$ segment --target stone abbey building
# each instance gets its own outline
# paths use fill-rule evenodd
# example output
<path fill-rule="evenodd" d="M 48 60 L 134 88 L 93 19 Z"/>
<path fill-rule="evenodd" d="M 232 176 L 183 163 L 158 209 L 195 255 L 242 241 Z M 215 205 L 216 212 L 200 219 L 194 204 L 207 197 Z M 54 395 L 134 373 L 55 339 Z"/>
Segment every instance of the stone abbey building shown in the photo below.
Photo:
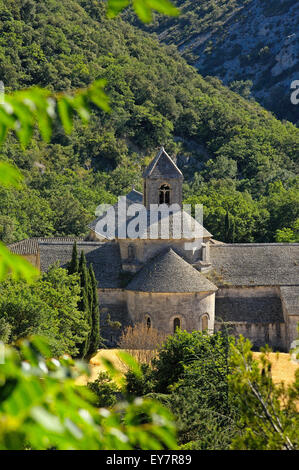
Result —
<path fill-rule="evenodd" d="M 70 260 L 75 239 L 79 250 L 85 251 L 87 262 L 93 264 L 98 284 L 101 313 L 101 334 L 107 341 L 108 346 L 115 346 L 120 332 L 112 322 L 119 321 L 123 328 L 128 324 L 143 322 L 167 333 L 173 333 L 177 326 L 188 331 L 199 330 L 216 331 L 226 325 L 230 334 L 241 334 L 250 339 L 256 348 L 268 344 L 276 350 L 287 351 L 297 336 L 297 324 L 299 320 L 299 244 L 270 243 L 264 244 L 227 244 L 214 240 L 212 236 L 204 227 L 200 227 L 201 238 L 188 237 L 182 232 L 181 238 L 172 235 L 173 215 L 168 213 L 169 239 L 161 236 L 161 217 L 157 222 L 156 236 L 146 237 L 153 225 L 150 215 L 150 204 L 182 205 L 182 189 L 183 175 L 163 147 L 144 173 L 144 187 L 143 194 L 133 189 L 124 199 L 127 210 L 137 204 L 145 206 L 147 215 L 144 233 L 137 238 L 121 234 L 133 219 L 132 215 L 126 215 L 126 220 L 119 224 L 118 204 L 114 206 L 116 232 L 108 235 L 101 227 L 102 214 L 90 224 L 90 233 L 88 239 L 60 238 L 39 238 L 26 240 L 10 245 L 10 250 L 24 256 L 42 271 L 46 271 L 52 263 L 59 262 L 64 268 Z M 186 223 L 193 227 L 198 224 L 192 217 L 182 212 Z M 194 243 L 195 249 L 186 250 L 186 243 Z"/>

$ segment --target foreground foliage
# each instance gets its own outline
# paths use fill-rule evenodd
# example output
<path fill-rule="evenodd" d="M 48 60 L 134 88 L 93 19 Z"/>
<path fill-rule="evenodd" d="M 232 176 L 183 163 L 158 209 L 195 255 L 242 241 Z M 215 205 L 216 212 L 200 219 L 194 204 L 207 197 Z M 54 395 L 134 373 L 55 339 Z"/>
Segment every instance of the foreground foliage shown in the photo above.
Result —
<path fill-rule="evenodd" d="M 232 372 L 229 377 L 232 393 L 236 394 L 240 410 L 240 425 L 243 431 L 233 440 L 232 449 L 282 450 L 295 450 L 299 448 L 299 415 L 298 411 L 299 397 L 299 368 L 297 371 L 295 381 L 291 386 L 287 387 L 282 383 L 278 385 L 274 384 L 271 373 L 271 363 L 267 355 L 267 349 L 265 349 L 259 361 L 253 358 L 250 341 L 241 338 L 237 345 L 232 348 L 231 364 Z"/>
<path fill-rule="evenodd" d="M 90 326 L 87 321 L 84 313 L 80 308 L 80 287 L 78 275 L 69 275 L 65 269 L 53 266 L 48 272 L 40 276 L 34 281 L 29 284 L 25 281 L 14 281 L 8 279 L 0 285 L 0 319 L 3 329 L 3 335 L 0 331 L 0 340 L 9 343 L 14 343 L 20 339 L 34 334 L 46 336 L 52 354 L 57 356 L 66 353 L 76 356 L 79 354 L 80 344 L 85 343 L 86 339 L 90 334 Z"/>
<path fill-rule="evenodd" d="M 126 375 L 126 393 L 132 396 L 144 396 L 158 400 L 174 414 L 178 433 L 178 441 L 180 446 L 199 450 L 216 449 L 227 449 L 236 433 L 238 433 L 237 418 L 238 410 L 228 387 L 228 375 L 230 370 L 228 362 L 229 347 L 232 340 L 225 335 L 219 333 L 211 336 L 207 334 L 195 331 L 193 333 L 177 330 L 176 334 L 168 338 L 159 351 L 158 358 L 152 361 L 153 368 L 143 364 L 139 375 L 130 370 Z"/>
<path fill-rule="evenodd" d="M 113 409 L 97 409 L 93 403 L 93 395 L 83 387 L 76 386 L 74 379 L 79 373 L 88 373 L 87 366 L 66 356 L 59 359 L 52 359 L 46 343 L 37 337 L 30 341 L 26 340 L 18 344 L 19 350 L 12 348 L 5 348 L 5 363 L 0 365 L 0 449 L 10 450 L 33 449 L 81 450 L 120 449 L 157 449 L 176 448 L 175 433 L 170 413 L 159 404 L 149 400 L 138 400 L 120 403 Z"/>
<path fill-rule="evenodd" d="M 271 364 L 267 356 L 267 351 L 258 359 L 253 359 L 250 342 L 241 337 L 238 341 L 222 332 L 210 336 L 199 332 L 188 333 L 184 331 L 177 331 L 175 335 L 169 338 L 160 349 L 158 358 L 153 363 L 153 368 L 143 363 L 138 373 L 130 369 L 126 375 L 125 392 L 131 396 L 144 396 L 158 400 L 174 414 L 180 448 L 185 450 L 250 449 L 280 450 L 284 449 L 293 450 L 298 448 L 299 422 L 298 406 L 299 390 L 298 386 L 299 370 L 293 385 L 289 387 L 279 384 L 274 384 L 271 373 Z"/>

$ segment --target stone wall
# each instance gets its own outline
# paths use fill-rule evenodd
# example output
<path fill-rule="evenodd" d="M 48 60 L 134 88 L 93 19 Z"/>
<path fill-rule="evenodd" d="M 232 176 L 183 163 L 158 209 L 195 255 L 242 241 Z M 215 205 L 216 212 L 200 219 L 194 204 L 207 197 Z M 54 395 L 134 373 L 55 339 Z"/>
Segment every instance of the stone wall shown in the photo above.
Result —
<path fill-rule="evenodd" d="M 166 184 L 170 186 L 170 204 L 179 204 L 181 207 L 182 201 L 182 179 L 178 178 L 157 179 L 147 178 L 145 182 L 145 200 L 144 200 L 147 210 L 151 204 L 159 204 L 159 190 L 162 185 Z"/>
<path fill-rule="evenodd" d="M 148 239 L 148 240 L 137 239 L 135 240 L 119 240 L 119 244 L 123 269 L 126 271 L 136 272 L 148 261 L 161 252 L 171 247 L 175 251 L 182 257 L 191 263 L 194 261 L 195 256 L 191 250 L 185 250 L 185 243 L 188 241 L 183 239 L 155 240 Z M 134 260 L 129 260 L 129 246 L 133 247 L 134 251 Z M 198 256 L 196 252 L 196 257 Z"/>
<path fill-rule="evenodd" d="M 284 318 L 286 323 L 287 333 L 287 343 L 289 349 L 293 341 L 297 340 L 299 335 L 298 331 L 299 315 L 299 286 L 285 286 L 280 288 L 280 292 L 283 309 Z"/>
<path fill-rule="evenodd" d="M 39 270 L 40 270 L 40 255 L 39 250 L 38 252 L 34 254 L 30 254 L 22 255 L 22 257 L 26 259 L 29 262 L 35 267 Z"/>
<path fill-rule="evenodd" d="M 225 325 L 228 333 L 236 337 L 242 335 L 250 340 L 253 344 L 254 349 L 258 350 L 259 349 L 267 344 L 276 351 L 288 351 L 286 338 L 286 324 L 277 322 L 275 323 L 258 323 L 236 322 L 230 322 Z M 215 324 L 215 331 L 218 331 L 222 329 L 224 324 L 216 321 Z"/>
<path fill-rule="evenodd" d="M 167 334 L 172 334 L 174 331 L 174 319 L 179 317 L 181 324 L 181 328 L 190 332 L 202 329 L 202 323 L 204 314 L 208 316 L 208 328 L 212 333 L 214 326 L 214 315 L 215 293 L 153 293 L 135 292 L 127 291 L 127 302 L 129 318 L 134 323 L 145 322 L 147 317 L 150 317 L 152 326 L 163 331 Z"/>
<path fill-rule="evenodd" d="M 100 333 L 105 342 L 105 345 L 110 348 L 116 347 L 122 332 L 129 325 L 129 321 L 126 298 L 124 290 L 120 289 L 98 289 L 99 296 L 100 310 Z M 116 328 L 113 324 L 113 322 L 119 322 L 121 326 L 120 328 Z"/>
<path fill-rule="evenodd" d="M 283 314 L 279 288 L 273 287 L 227 287 L 225 288 L 220 288 L 216 294 L 215 319 L 215 330 L 218 331 L 225 322 L 230 333 L 236 336 L 242 335 L 247 338 L 250 339 L 256 349 L 267 344 L 276 350 L 286 351 L 288 350 L 286 325 Z"/>

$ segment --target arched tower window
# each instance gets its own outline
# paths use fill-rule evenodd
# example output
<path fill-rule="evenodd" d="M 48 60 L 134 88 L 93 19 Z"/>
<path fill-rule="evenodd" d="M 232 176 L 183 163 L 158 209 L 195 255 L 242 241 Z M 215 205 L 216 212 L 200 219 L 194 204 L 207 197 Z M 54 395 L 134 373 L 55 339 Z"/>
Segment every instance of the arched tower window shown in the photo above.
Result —
<path fill-rule="evenodd" d="M 159 204 L 170 204 L 170 186 L 166 184 L 162 184 L 159 190 Z"/>
<path fill-rule="evenodd" d="M 201 329 L 202 331 L 206 331 L 208 328 L 208 321 L 209 319 L 207 314 L 204 314 L 201 318 Z"/>
<path fill-rule="evenodd" d="M 128 248 L 128 259 L 129 261 L 133 261 L 135 257 L 135 247 L 133 245 L 129 245 Z"/>
<path fill-rule="evenodd" d="M 177 328 L 179 328 L 180 330 L 181 326 L 181 320 L 179 318 L 175 318 L 173 322 L 174 333 L 175 333 Z"/>
<path fill-rule="evenodd" d="M 146 324 L 148 329 L 152 328 L 151 327 L 151 319 L 152 318 L 148 317 L 146 319 Z"/>

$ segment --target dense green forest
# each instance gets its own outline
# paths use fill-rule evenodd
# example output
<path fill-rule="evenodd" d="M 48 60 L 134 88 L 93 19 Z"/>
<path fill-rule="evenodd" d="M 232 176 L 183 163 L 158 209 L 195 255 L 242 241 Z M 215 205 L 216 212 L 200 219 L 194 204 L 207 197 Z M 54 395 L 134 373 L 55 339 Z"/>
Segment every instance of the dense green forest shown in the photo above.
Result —
<path fill-rule="evenodd" d="M 61 128 L 56 127 L 50 145 L 43 142 L 36 137 L 25 152 L 11 135 L 1 150 L 2 157 L 12 160 L 24 172 L 26 184 L 19 190 L 0 189 L 1 212 L 0 219 L 0 239 L 7 243 L 31 236 L 78 235 L 86 234 L 86 223 L 92 219 L 95 208 L 99 203 L 115 201 L 117 195 L 126 193 L 134 183 L 141 190 L 141 171 L 160 145 L 164 145 L 169 153 L 176 156 L 186 178 L 184 187 L 185 201 L 203 202 L 205 209 L 205 225 L 217 239 L 232 241 L 298 241 L 299 196 L 298 185 L 299 130 L 289 122 L 282 123 L 252 100 L 247 100 L 223 86 L 218 79 L 211 77 L 204 79 L 182 58 L 174 46 L 161 45 L 148 34 L 136 28 L 123 19 L 106 20 L 104 2 L 84 0 L 46 0 L 42 3 L 34 0 L 0 0 L 0 77 L 6 87 L 6 92 L 35 85 L 39 85 L 56 91 L 69 90 L 89 85 L 96 78 L 105 78 L 107 82 L 106 90 L 111 99 L 111 113 L 94 110 L 90 124 L 85 126 L 76 120 L 72 134 L 66 136 Z M 228 214 L 234 229 L 233 235 L 224 228 Z"/>

